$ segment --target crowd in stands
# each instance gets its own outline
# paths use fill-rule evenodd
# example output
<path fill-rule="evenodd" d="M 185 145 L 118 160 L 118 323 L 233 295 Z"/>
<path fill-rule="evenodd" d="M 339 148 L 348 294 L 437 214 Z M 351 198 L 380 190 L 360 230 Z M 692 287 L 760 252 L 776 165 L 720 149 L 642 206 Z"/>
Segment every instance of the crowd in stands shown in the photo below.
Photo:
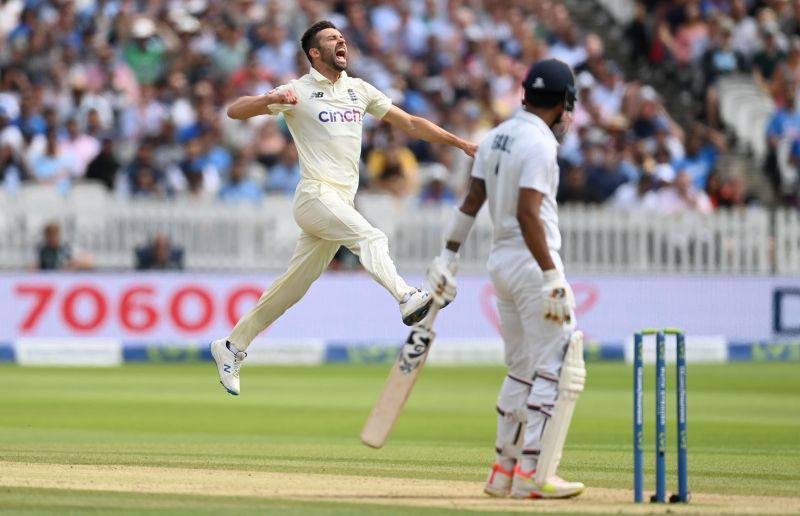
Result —
<path fill-rule="evenodd" d="M 291 195 L 300 177 L 297 152 L 282 118 L 264 116 L 241 122 L 225 117 L 225 109 L 237 96 L 261 94 L 307 72 L 309 65 L 298 44 L 301 33 L 316 20 L 331 19 L 349 42 L 349 73 L 368 80 L 406 111 L 432 120 L 474 142 L 520 107 L 522 77 L 531 64 L 545 57 L 559 58 L 575 68 L 580 96 L 571 129 L 560 146 L 560 203 L 605 203 L 620 209 L 707 213 L 719 206 L 741 206 L 754 202 L 742 173 L 719 175 L 717 160 L 728 144 L 710 108 L 705 123 L 682 128 L 667 111 L 656 89 L 624 76 L 621 65 L 606 57 L 601 37 L 580 31 L 562 2 L 502 0 L 302 0 L 288 1 L 266 0 L 7 0 L 0 4 L 0 177 L 5 191 L 13 192 L 28 183 L 45 183 L 65 193 L 78 181 L 98 181 L 122 198 L 219 200 L 226 203 L 268 202 L 268 195 Z M 629 30 L 631 37 L 652 38 L 650 12 L 662 12 L 654 44 L 641 48 L 647 60 L 668 53 L 681 63 L 704 63 L 704 90 L 712 103 L 714 79 L 755 59 L 766 88 L 776 76 L 793 76 L 792 52 L 800 53 L 781 25 L 775 32 L 777 47 L 768 45 L 769 31 L 762 31 L 763 45 L 739 35 L 739 26 L 753 26 L 753 6 L 744 1 L 642 2 L 639 31 Z M 464 192 L 471 163 L 460 151 L 411 139 L 370 117 L 365 122 L 361 188 L 420 203 L 453 203 Z M 710 13 L 727 12 L 724 19 Z"/>
<path fill-rule="evenodd" d="M 702 107 L 699 115 L 711 129 L 724 129 L 719 112 L 719 93 L 717 85 L 720 78 L 732 74 L 751 74 L 763 95 L 773 98 L 775 109 L 766 134 L 768 149 L 765 170 L 779 199 L 789 205 L 800 206 L 798 171 L 800 163 L 800 114 L 796 110 L 795 98 L 800 87 L 800 0 L 639 0 L 636 5 L 636 15 L 626 29 L 631 61 L 651 67 L 677 67 L 688 71 L 686 89 Z M 740 191 L 743 187 L 743 178 L 725 176 L 721 190 Z M 708 186 L 711 198 L 721 178 L 716 176 Z M 734 197 L 753 200 L 753 195 L 745 193 Z M 786 185 L 786 177 L 794 178 Z"/>

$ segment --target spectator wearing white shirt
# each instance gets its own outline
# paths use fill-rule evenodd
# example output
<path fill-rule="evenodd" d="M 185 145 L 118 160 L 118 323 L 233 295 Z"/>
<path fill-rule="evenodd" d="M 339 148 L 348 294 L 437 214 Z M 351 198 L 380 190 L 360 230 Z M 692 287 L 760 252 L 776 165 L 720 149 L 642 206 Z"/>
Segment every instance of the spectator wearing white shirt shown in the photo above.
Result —
<path fill-rule="evenodd" d="M 168 111 L 165 105 L 159 101 L 155 87 L 151 85 L 144 85 L 141 89 L 141 94 L 137 103 L 132 103 L 128 105 L 121 115 L 121 120 L 122 132 L 126 137 L 140 140 L 155 135 L 160 131 L 163 120 L 168 116 Z"/>
<path fill-rule="evenodd" d="M 103 126 L 103 130 L 112 130 L 114 126 L 114 111 L 111 103 L 104 95 L 95 93 L 88 90 L 87 76 L 82 72 L 78 72 L 71 77 L 69 83 L 69 95 L 59 99 L 58 114 L 60 120 L 65 120 L 73 117 L 77 117 L 81 125 L 85 127 L 89 111 L 93 110 L 97 111 Z"/>
<path fill-rule="evenodd" d="M 72 157 L 72 165 L 71 173 L 74 178 L 79 178 L 85 175 L 88 165 L 97 155 L 100 151 L 100 142 L 95 138 L 79 131 L 77 119 L 73 118 L 66 122 L 66 138 L 61 140 L 59 144 L 61 153 Z"/>
<path fill-rule="evenodd" d="M 10 123 L 11 120 L 6 109 L 0 105 L 0 146 L 7 146 L 16 154 L 23 154 L 25 144 L 23 134 L 17 126 Z"/>
<path fill-rule="evenodd" d="M 0 107 L 0 180 L 1 188 L 11 192 L 16 191 L 19 187 L 21 181 L 30 175 L 24 151 L 25 143 L 24 138 L 20 130 L 15 126 L 10 124 L 9 118 L 3 107 Z"/>
<path fill-rule="evenodd" d="M 710 214 L 713 210 L 712 204 L 707 194 L 693 185 L 691 176 L 686 171 L 679 171 L 672 186 L 659 190 L 658 199 L 658 209 L 661 214 L 672 215 L 692 212 L 702 214 Z"/>
<path fill-rule="evenodd" d="M 755 19 L 747 14 L 747 6 L 745 0 L 731 0 L 730 5 L 730 15 L 734 23 L 734 27 L 732 35 L 732 42 L 733 48 L 748 57 L 752 57 L 760 48 L 758 35 L 759 31 L 759 26 Z"/>
<path fill-rule="evenodd" d="M 404 3 L 400 3 L 399 10 L 400 22 L 398 27 L 392 35 L 394 40 L 397 45 L 412 56 L 417 57 L 423 55 L 426 50 L 426 44 L 429 34 L 429 29 L 421 19 L 412 12 L 411 7 Z"/>
<path fill-rule="evenodd" d="M 654 154 L 655 162 L 653 170 L 653 174 L 659 184 L 670 184 L 674 182 L 676 175 L 672 162 L 669 150 L 664 146 L 659 146 Z"/>
<path fill-rule="evenodd" d="M 583 71 L 576 77 L 579 98 L 575 108 L 572 121 L 572 125 L 576 130 L 585 126 L 599 125 L 600 121 L 600 110 L 593 96 L 593 88 L 597 85 L 597 81 L 589 71 Z"/>
<path fill-rule="evenodd" d="M 559 39 L 550 49 L 550 56 L 557 59 L 565 62 L 572 67 L 576 67 L 585 61 L 588 55 L 585 47 L 581 44 L 577 28 L 573 25 L 569 25 L 558 35 Z"/>
<path fill-rule="evenodd" d="M 610 206 L 615 209 L 631 212 L 640 212 L 642 211 L 653 212 L 657 211 L 659 200 L 658 195 L 655 190 L 657 184 L 657 180 L 653 173 L 643 171 L 639 178 L 635 183 L 631 182 L 621 185 L 615 192 L 610 201 Z"/>
<path fill-rule="evenodd" d="M 598 82 L 593 89 L 592 94 L 592 100 L 599 107 L 603 120 L 607 119 L 620 112 L 622 108 L 622 103 L 626 87 L 622 77 L 622 72 L 618 65 L 610 61 L 606 60 L 597 70 L 597 77 Z"/>
<path fill-rule="evenodd" d="M 661 147 L 665 147 L 669 154 L 670 159 L 674 161 L 679 160 L 685 157 L 685 148 L 682 140 L 683 132 L 679 136 L 672 131 L 672 125 L 665 119 L 660 117 L 656 120 L 655 127 L 655 133 L 651 143 L 655 146 L 654 153 Z"/>

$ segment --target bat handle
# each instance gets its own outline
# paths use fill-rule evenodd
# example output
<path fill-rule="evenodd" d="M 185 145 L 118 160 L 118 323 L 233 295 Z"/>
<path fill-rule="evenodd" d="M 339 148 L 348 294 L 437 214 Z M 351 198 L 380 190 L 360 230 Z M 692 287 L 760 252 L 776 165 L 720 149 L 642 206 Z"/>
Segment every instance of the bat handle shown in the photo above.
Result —
<path fill-rule="evenodd" d="M 435 319 L 441 307 L 439 304 L 434 301 L 428 313 L 423 320 L 418 323 L 418 326 L 425 328 L 427 330 L 431 331 Z"/>

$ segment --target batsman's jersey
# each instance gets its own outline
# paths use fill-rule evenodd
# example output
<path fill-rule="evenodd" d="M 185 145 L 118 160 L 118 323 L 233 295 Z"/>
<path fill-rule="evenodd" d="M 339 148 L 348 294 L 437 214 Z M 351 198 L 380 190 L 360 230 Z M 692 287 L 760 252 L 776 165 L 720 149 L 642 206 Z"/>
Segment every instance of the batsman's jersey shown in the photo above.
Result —
<path fill-rule="evenodd" d="M 493 225 L 493 248 L 526 247 L 517 217 L 517 208 L 520 188 L 532 188 L 544 194 L 539 216 L 544 225 L 548 248 L 558 253 L 561 245 L 561 237 L 559 231 L 556 198 L 559 180 L 559 170 L 557 162 L 558 143 L 551 130 L 541 118 L 521 109 L 515 115 L 492 130 L 478 147 L 471 176 L 485 180 L 488 204 Z"/>
<path fill-rule="evenodd" d="M 343 71 L 337 81 L 333 83 L 312 67 L 309 73 L 278 88 L 281 89 L 293 88 L 298 98 L 297 104 L 274 104 L 269 107 L 273 114 L 283 113 L 297 148 L 298 152 L 302 178 L 323 182 L 333 187 L 350 199 L 354 197 L 358 184 L 358 175 L 361 150 L 363 119 L 366 113 L 382 119 L 391 107 L 391 100 L 370 84 L 358 78 L 351 78 Z"/>

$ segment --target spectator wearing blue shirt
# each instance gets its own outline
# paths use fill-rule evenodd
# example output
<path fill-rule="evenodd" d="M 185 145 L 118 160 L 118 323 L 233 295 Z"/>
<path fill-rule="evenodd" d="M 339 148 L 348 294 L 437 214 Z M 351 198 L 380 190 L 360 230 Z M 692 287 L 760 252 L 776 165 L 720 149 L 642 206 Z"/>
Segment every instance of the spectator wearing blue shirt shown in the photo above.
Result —
<path fill-rule="evenodd" d="M 778 149 L 782 142 L 787 144 L 800 138 L 800 115 L 796 108 L 796 91 L 797 85 L 791 81 L 785 81 L 782 90 L 784 101 L 783 106 L 779 107 L 772 115 L 768 123 L 766 136 L 768 145 L 768 151 L 765 164 L 765 169 L 775 192 L 779 191 L 781 187 L 781 176 L 778 161 Z"/>
<path fill-rule="evenodd" d="M 23 95 L 20 105 L 20 114 L 14 124 L 21 130 L 30 134 L 45 134 L 50 126 L 54 126 L 48 122 L 44 115 L 36 111 L 33 103 L 34 101 L 31 95 Z M 51 108 L 48 112 L 55 113 Z"/>
<path fill-rule="evenodd" d="M 147 198 L 154 199 L 166 197 L 166 189 L 162 179 L 154 169 L 144 166 L 137 168 L 131 187 L 131 196 L 139 198 Z"/>
<path fill-rule="evenodd" d="M 455 193 L 446 181 L 449 174 L 447 168 L 441 164 L 437 163 L 430 166 L 430 170 L 428 180 L 424 185 L 419 194 L 419 201 L 421 205 L 437 205 L 442 203 L 449 204 L 454 204 L 457 199 Z"/>
<path fill-rule="evenodd" d="M 136 270 L 183 270 L 184 266 L 184 251 L 182 247 L 173 245 L 167 235 L 162 233 L 158 233 L 153 237 L 152 241 L 145 245 L 135 248 Z"/>
<path fill-rule="evenodd" d="M 614 195 L 618 187 L 627 182 L 628 178 L 623 169 L 616 153 L 603 150 L 602 152 L 603 160 L 597 164 L 590 164 L 587 168 L 587 188 L 589 192 L 590 199 L 595 202 L 603 203 Z"/>
<path fill-rule="evenodd" d="M 695 188 L 704 189 L 709 175 L 715 167 L 719 152 L 725 149 L 724 136 L 700 124 L 695 124 L 690 133 L 686 143 L 686 155 L 673 163 L 674 170 L 678 172 L 686 172 L 690 177 Z"/>
<path fill-rule="evenodd" d="M 179 167 L 183 173 L 188 185 L 190 193 L 208 197 L 204 194 L 211 194 L 215 196 L 219 189 L 221 181 L 221 174 L 213 162 L 208 159 L 207 149 L 205 147 L 205 140 L 200 137 L 191 139 L 187 144 L 185 159 L 179 163 Z"/>
<path fill-rule="evenodd" d="M 242 157 L 236 157 L 230 170 L 228 181 L 220 188 L 219 197 L 224 201 L 233 203 L 246 202 L 259 203 L 263 197 L 263 191 L 261 187 L 258 183 L 247 177 L 246 162 Z"/>
<path fill-rule="evenodd" d="M 296 55 L 296 45 L 288 36 L 286 28 L 282 26 L 274 20 L 270 20 L 254 28 L 251 43 L 257 47 L 256 56 L 259 63 L 270 72 L 271 76 L 281 80 L 286 77 L 290 77 L 295 73 Z"/>
<path fill-rule="evenodd" d="M 664 115 L 663 108 L 655 91 L 651 86 L 645 86 L 641 88 L 639 96 L 641 103 L 635 118 L 631 125 L 631 129 L 637 139 L 647 139 L 654 138 L 659 129 L 665 128 L 669 131 L 669 122 Z"/>
<path fill-rule="evenodd" d="M 719 18 L 717 32 L 713 37 L 713 42 L 710 48 L 702 55 L 701 68 L 705 79 L 704 83 L 705 109 L 706 121 L 713 128 L 720 128 L 719 113 L 719 92 L 717 86 L 718 79 L 722 76 L 746 71 L 746 61 L 744 56 L 733 47 L 732 41 L 733 23 L 730 18 L 724 16 Z"/>
<path fill-rule="evenodd" d="M 146 140 L 138 147 L 134 160 L 126 167 L 127 186 L 131 194 L 139 196 L 151 197 L 152 196 L 160 197 L 166 195 L 166 175 L 157 165 L 154 158 L 154 143 L 150 140 Z"/>
<path fill-rule="evenodd" d="M 205 153 L 201 160 L 204 166 L 211 165 L 218 171 L 221 176 L 226 176 L 229 172 L 233 162 L 233 158 L 228 150 L 220 144 L 220 138 L 219 131 L 215 128 L 208 128 L 205 132 L 202 137 L 204 141 Z"/>
<path fill-rule="evenodd" d="M 620 156 L 608 147 L 608 140 L 601 129 L 592 129 L 587 137 L 586 162 L 586 185 L 590 200 L 601 204 L 611 197 L 619 186 L 627 182 L 628 178 L 621 166 Z"/>
<path fill-rule="evenodd" d="M 278 163 L 271 167 L 269 171 L 266 187 L 267 192 L 278 192 L 293 195 L 297 185 L 300 180 L 300 167 L 296 148 L 294 143 L 290 142 L 285 146 L 281 152 Z"/>
<path fill-rule="evenodd" d="M 43 155 L 36 158 L 31 164 L 31 171 L 36 182 L 53 184 L 59 192 L 64 193 L 70 188 L 70 171 L 74 165 L 72 159 L 66 154 L 59 151 L 57 133 L 55 129 L 50 129 L 47 133 L 46 149 Z"/>
<path fill-rule="evenodd" d="M 37 7 L 27 4 L 20 14 L 20 23 L 7 35 L 7 43 L 13 47 L 23 47 L 28 45 L 34 29 L 38 23 L 38 14 Z"/>
<path fill-rule="evenodd" d="M 787 164 L 780 169 L 779 176 L 779 188 L 777 191 L 785 203 L 792 206 L 797 206 L 800 195 L 800 139 L 796 139 L 792 141 Z"/>

